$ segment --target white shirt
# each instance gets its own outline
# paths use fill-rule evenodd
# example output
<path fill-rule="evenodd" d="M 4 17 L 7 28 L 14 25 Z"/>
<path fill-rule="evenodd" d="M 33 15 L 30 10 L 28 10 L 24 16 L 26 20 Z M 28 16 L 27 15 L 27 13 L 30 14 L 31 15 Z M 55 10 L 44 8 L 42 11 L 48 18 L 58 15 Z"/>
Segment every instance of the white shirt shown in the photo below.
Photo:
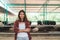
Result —
<path fill-rule="evenodd" d="M 18 33 L 17 37 L 27 37 L 28 36 L 27 32 L 22 32 Z M 26 27 L 24 21 L 23 23 L 19 23 L 19 29 L 22 30 L 20 29 L 25 29 Z"/>

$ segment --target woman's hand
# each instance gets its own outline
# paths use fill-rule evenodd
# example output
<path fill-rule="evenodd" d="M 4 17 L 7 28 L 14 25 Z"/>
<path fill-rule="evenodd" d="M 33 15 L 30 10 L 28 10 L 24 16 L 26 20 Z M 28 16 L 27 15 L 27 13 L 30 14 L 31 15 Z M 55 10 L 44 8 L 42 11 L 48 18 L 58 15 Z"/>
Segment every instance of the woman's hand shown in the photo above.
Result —
<path fill-rule="evenodd" d="M 24 32 L 24 29 L 20 29 L 22 30 L 19 30 L 19 32 Z"/>
<path fill-rule="evenodd" d="M 30 32 L 30 28 L 26 28 L 25 31 L 26 32 Z"/>

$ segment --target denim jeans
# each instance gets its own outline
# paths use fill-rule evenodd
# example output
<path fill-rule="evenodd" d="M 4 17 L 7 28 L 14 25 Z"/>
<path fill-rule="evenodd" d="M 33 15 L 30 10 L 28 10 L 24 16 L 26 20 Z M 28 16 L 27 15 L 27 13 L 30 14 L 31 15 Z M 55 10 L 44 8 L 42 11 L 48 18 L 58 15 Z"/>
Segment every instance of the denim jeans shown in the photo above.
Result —
<path fill-rule="evenodd" d="M 17 40 L 29 40 L 29 38 L 27 37 L 17 37 Z"/>

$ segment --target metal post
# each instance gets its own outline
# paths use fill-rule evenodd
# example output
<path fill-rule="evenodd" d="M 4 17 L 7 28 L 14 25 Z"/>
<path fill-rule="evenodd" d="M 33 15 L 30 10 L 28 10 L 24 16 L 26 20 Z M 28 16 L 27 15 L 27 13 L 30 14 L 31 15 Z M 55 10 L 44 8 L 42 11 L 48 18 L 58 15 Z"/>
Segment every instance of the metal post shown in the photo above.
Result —
<path fill-rule="evenodd" d="M 24 5 L 25 11 L 26 13 L 26 0 L 24 0 Z"/>
<path fill-rule="evenodd" d="M 8 23 L 8 12 L 9 11 L 5 10 L 6 16 L 5 14 L 6 18 L 6 23 Z M 8 8 L 6 4 L 5 5 L 6 10 Z"/>

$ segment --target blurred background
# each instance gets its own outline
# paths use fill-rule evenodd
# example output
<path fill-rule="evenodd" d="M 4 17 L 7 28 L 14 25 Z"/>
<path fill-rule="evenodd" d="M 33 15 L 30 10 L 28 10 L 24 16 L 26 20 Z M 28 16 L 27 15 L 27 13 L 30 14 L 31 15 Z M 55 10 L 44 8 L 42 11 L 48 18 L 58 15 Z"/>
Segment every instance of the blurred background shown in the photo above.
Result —
<path fill-rule="evenodd" d="M 24 10 L 25 11 L 28 19 L 30 21 L 30 27 L 31 27 L 31 35 L 32 35 L 32 40 L 35 40 L 38 39 L 38 40 L 59 40 L 60 39 L 60 0 L 0 0 L 0 35 L 1 35 L 0 40 L 4 40 L 5 39 L 8 40 L 7 37 L 10 38 L 10 40 L 11 40 L 12 37 L 12 40 L 15 39 L 13 38 L 14 37 L 13 27 L 15 26 L 13 25 L 15 21 L 18 19 L 18 14 L 20 10 Z M 37 38 L 35 39 L 35 38 Z M 37 36 L 37 37 L 36 37 Z"/>

